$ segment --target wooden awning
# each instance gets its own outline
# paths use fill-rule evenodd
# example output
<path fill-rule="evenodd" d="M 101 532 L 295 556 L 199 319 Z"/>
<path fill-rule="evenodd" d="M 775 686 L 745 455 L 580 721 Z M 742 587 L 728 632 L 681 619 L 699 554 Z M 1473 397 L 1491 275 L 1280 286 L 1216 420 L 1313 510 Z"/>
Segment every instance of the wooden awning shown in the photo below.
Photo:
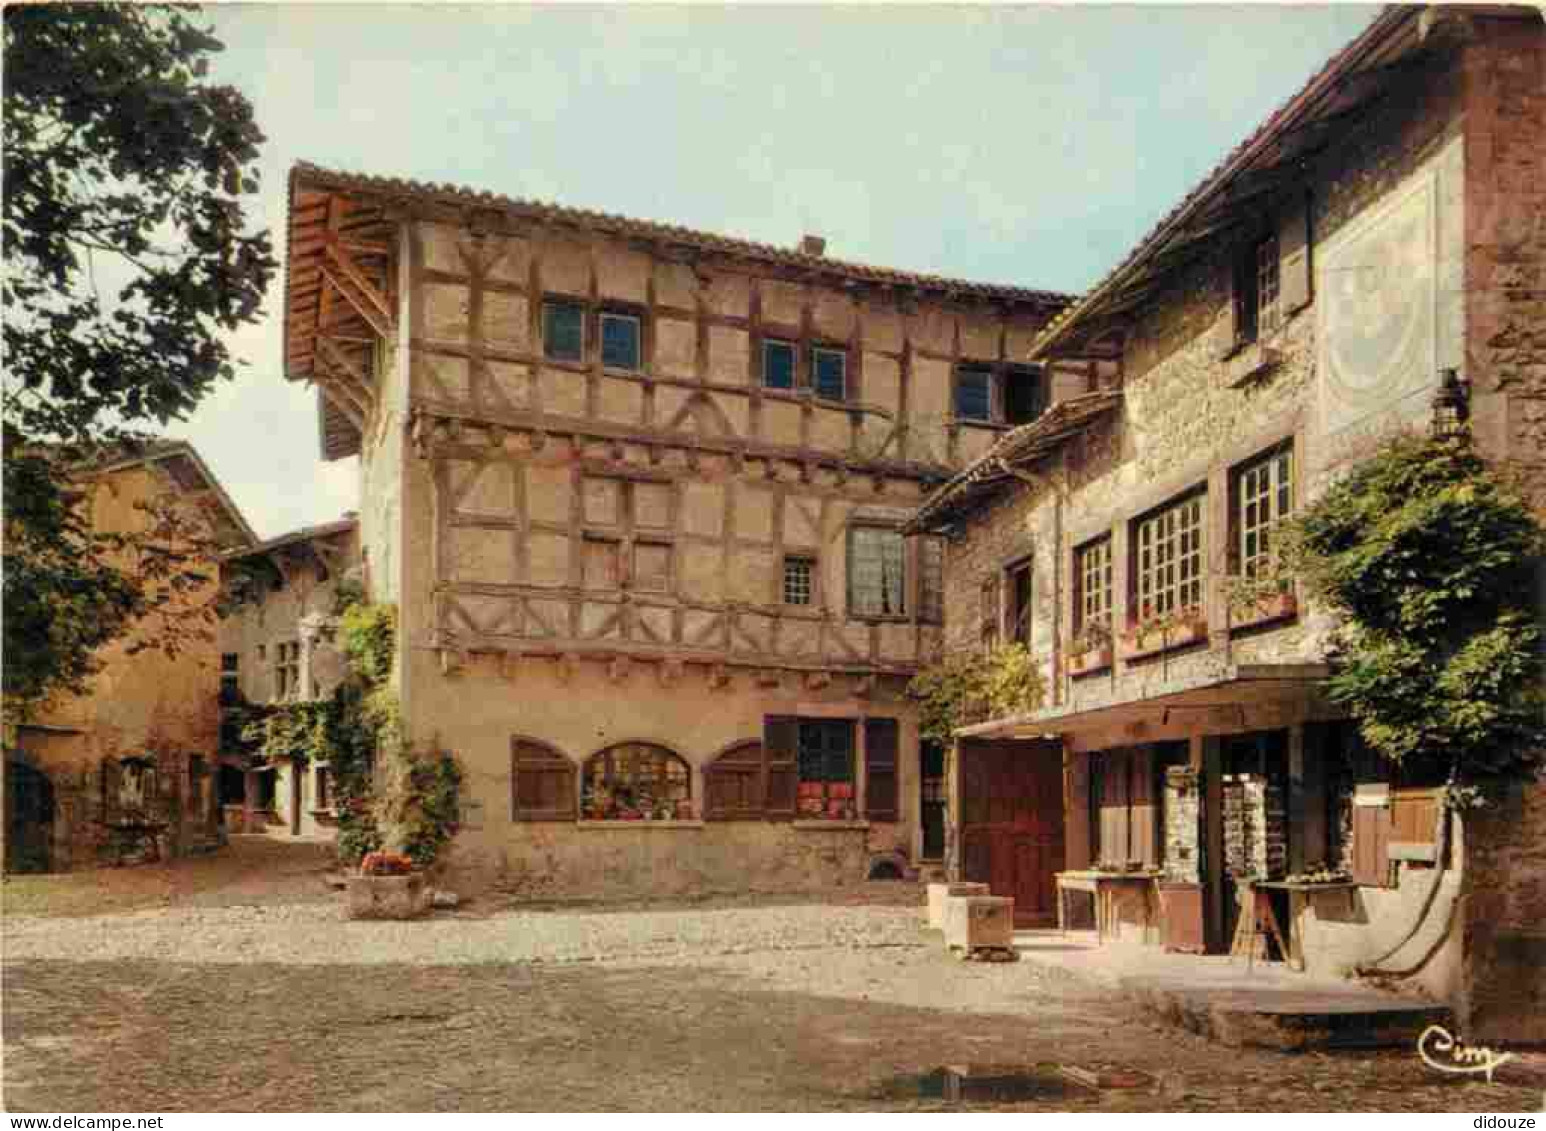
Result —
<path fill-rule="evenodd" d="M 1024 715 L 996 719 L 956 730 L 957 738 L 1061 739 L 1067 750 L 1094 750 L 1151 742 L 1184 739 L 1196 734 L 1273 729 L 1299 722 L 1345 718 L 1347 713 L 1326 699 L 1325 682 L 1331 671 L 1325 664 L 1226 664 L 1206 674 L 1153 682 L 1141 697 L 1102 705 L 1059 705 Z"/>

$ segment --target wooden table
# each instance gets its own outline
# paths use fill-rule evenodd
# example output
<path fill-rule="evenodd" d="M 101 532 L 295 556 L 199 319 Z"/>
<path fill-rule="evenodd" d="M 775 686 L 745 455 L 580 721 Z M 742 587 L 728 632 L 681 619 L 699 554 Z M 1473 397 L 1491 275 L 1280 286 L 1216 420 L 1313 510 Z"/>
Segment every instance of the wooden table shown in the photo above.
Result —
<path fill-rule="evenodd" d="M 1153 912 L 1155 883 L 1160 875 L 1156 872 L 1111 872 L 1086 870 L 1055 873 L 1059 932 L 1066 932 L 1066 915 L 1065 894 L 1071 891 L 1089 892 L 1094 899 L 1097 935 L 1099 942 L 1104 942 L 1109 931 L 1114 937 L 1120 933 L 1120 918 L 1118 914 L 1118 896 L 1124 890 L 1139 889 L 1144 897 L 1145 918 L 1144 929 L 1146 935 L 1154 920 Z"/>

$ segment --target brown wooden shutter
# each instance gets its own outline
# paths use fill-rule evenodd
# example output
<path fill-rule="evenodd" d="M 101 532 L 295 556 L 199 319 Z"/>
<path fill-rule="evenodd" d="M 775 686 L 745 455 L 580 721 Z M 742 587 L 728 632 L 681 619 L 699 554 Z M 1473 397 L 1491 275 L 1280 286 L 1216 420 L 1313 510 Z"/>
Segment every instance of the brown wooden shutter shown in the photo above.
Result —
<path fill-rule="evenodd" d="M 1290 315 L 1308 305 L 1312 298 L 1310 213 L 1308 192 L 1294 195 L 1282 216 L 1279 230 L 1280 272 L 1279 303 L 1284 316 Z"/>
<path fill-rule="evenodd" d="M 764 723 L 764 748 L 766 756 L 766 770 L 764 794 L 764 813 L 770 819 L 791 819 L 795 814 L 799 775 L 798 763 L 799 722 L 797 718 L 785 716 L 767 716 Z"/>
<path fill-rule="evenodd" d="M 577 818 L 576 789 L 576 767 L 568 758 L 548 748 L 517 740 L 512 745 L 512 819 L 519 821 L 571 821 Z"/>
<path fill-rule="evenodd" d="M 1149 866 L 1158 864 L 1157 832 L 1158 828 L 1153 765 L 1153 749 L 1146 747 L 1132 752 L 1130 758 L 1129 799 L 1130 823 L 1129 858 L 1140 861 Z"/>
<path fill-rule="evenodd" d="M 1065 767 L 1065 831 L 1066 867 L 1070 870 L 1081 870 L 1090 867 L 1093 863 L 1090 803 L 1090 756 L 1082 754 L 1067 755 Z"/>
<path fill-rule="evenodd" d="M 865 720 L 866 818 L 878 822 L 894 822 L 899 820 L 898 785 L 899 728 L 896 720 L 887 718 L 870 718 Z"/>
<path fill-rule="evenodd" d="M 706 820 L 741 820 L 762 817 L 764 801 L 762 785 L 765 759 L 762 742 L 750 741 L 736 745 L 704 768 L 705 807 L 704 814 Z"/>
<path fill-rule="evenodd" d="M 1101 863 L 1124 864 L 1130 857 L 1128 790 L 1128 757 L 1126 751 L 1114 751 L 1103 754 L 1100 769 L 1100 851 Z"/>
<path fill-rule="evenodd" d="M 1383 887 L 1389 886 L 1388 846 L 1391 826 L 1390 810 L 1387 806 L 1355 805 L 1353 807 L 1353 881 L 1361 885 Z"/>

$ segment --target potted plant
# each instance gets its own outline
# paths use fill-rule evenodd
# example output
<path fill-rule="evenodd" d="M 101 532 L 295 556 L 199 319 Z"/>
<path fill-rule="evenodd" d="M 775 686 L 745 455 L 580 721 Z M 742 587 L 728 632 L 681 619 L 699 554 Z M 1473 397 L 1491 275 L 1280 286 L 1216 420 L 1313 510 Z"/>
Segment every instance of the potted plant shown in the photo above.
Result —
<path fill-rule="evenodd" d="M 1231 628 L 1248 627 L 1292 618 L 1298 613 L 1297 598 L 1291 578 L 1285 576 L 1274 560 L 1250 574 L 1230 577 L 1226 588 Z"/>
<path fill-rule="evenodd" d="M 1202 610 L 1195 605 L 1162 613 L 1155 612 L 1151 606 L 1144 605 L 1137 617 L 1130 621 L 1124 640 L 1124 654 L 1131 656 L 1139 656 L 1177 648 L 1206 639 L 1208 625 Z"/>
<path fill-rule="evenodd" d="M 1109 616 L 1087 620 L 1069 643 L 1068 667 L 1070 675 L 1076 677 L 1111 668 L 1113 660 L 1112 635 Z"/>
<path fill-rule="evenodd" d="M 375 851 L 365 855 L 361 862 L 360 874 L 347 878 L 347 915 L 353 919 L 413 919 L 426 914 L 431 907 L 433 894 L 422 871 L 415 870 L 412 860 L 404 854 L 387 851 Z"/>

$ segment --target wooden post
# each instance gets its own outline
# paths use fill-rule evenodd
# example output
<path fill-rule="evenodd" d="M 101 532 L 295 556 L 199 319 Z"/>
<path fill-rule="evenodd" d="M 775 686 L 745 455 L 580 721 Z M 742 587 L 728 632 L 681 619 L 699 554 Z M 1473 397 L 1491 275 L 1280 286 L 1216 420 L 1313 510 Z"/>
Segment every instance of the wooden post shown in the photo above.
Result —
<path fill-rule="evenodd" d="M 1202 882 L 1205 889 L 1205 936 L 1209 953 L 1220 953 L 1229 944 L 1225 934 L 1223 808 L 1222 799 L 1223 741 L 1217 736 L 1193 737 L 1193 757 L 1200 751 L 1203 776 L 1203 837 Z"/>

